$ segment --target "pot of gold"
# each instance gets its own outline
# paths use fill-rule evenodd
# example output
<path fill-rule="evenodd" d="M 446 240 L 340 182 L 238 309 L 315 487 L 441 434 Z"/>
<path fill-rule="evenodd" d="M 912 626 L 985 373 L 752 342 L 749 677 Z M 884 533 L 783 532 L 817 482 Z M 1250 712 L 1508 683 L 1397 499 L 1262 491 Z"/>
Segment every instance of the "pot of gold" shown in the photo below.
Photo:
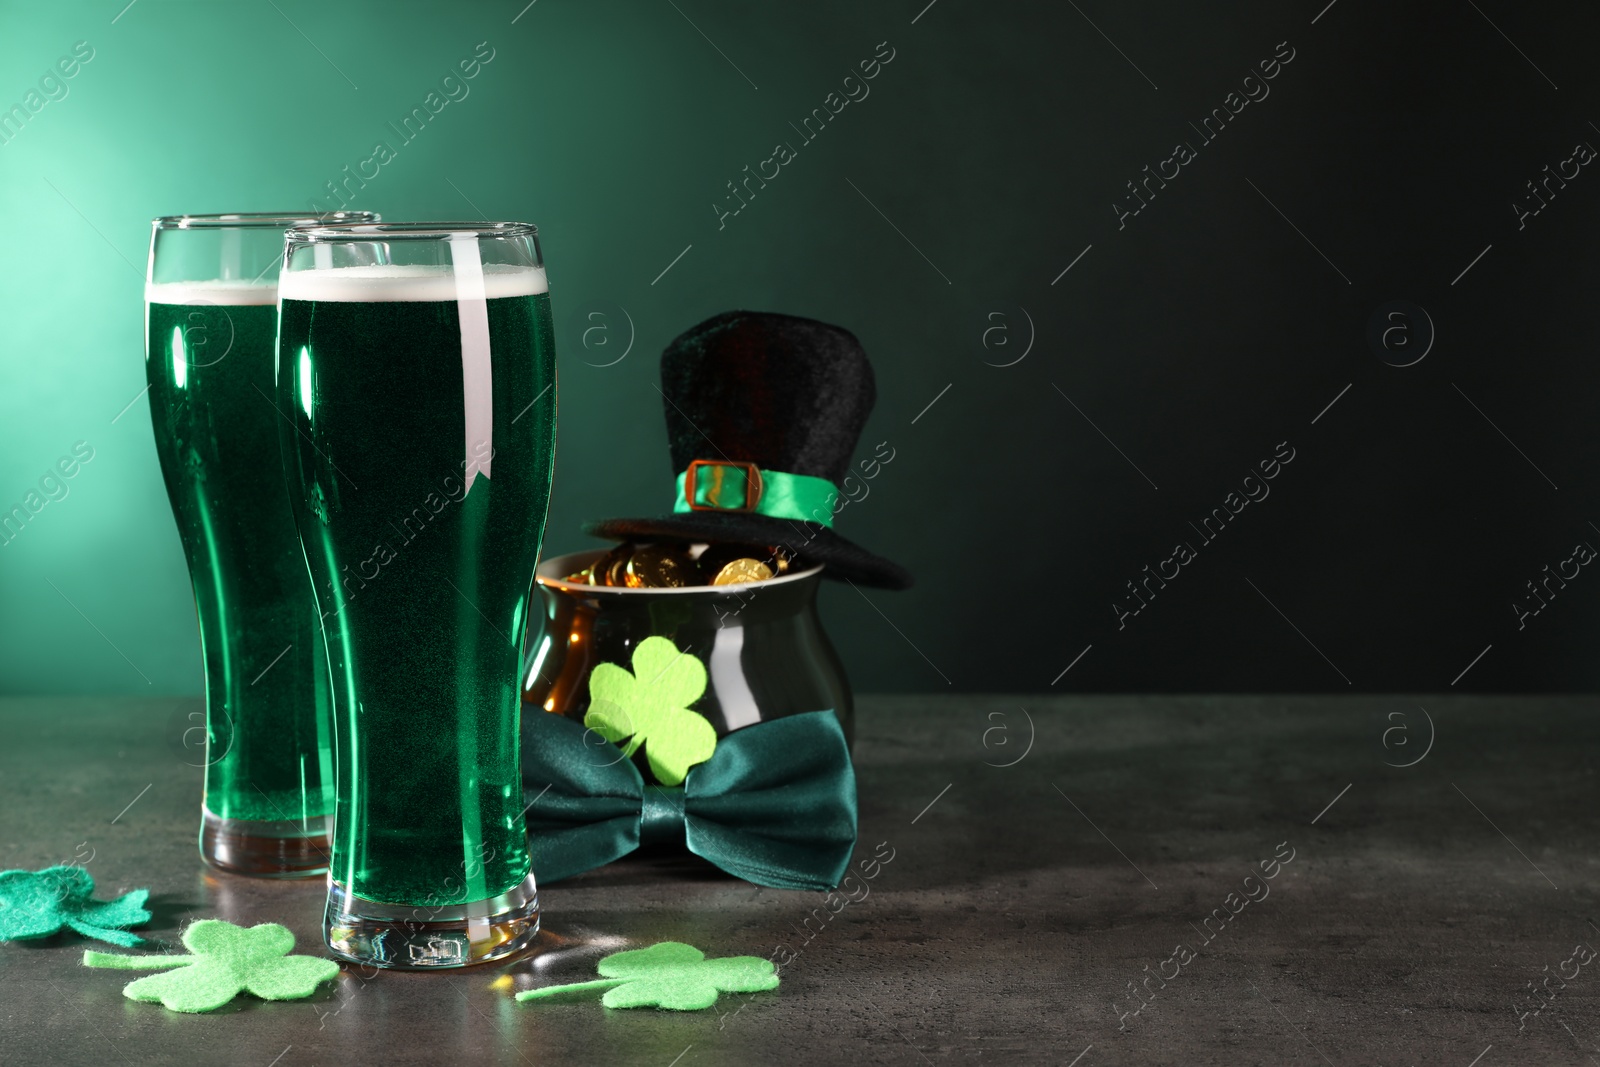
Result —
<path fill-rule="evenodd" d="M 652 760 L 648 735 L 635 746 L 628 726 L 642 726 L 640 707 L 667 709 L 704 719 L 705 727 L 676 723 L 675 734 L 716 738 L 766 720 L 831 709 L 848 739 L 853 736 L 854 705 L 843 667 L 820 622 L 815 604 L 823 566 L 797 567 L 780 547 L 625 543 L 610 551 L 581 552 L 545 560 L 537 570 L 536 586 L 542 613 L 529 621 L 522 689 L 525 715 L 544 713 L 566 716 L 628 749 L 647 780 L 675 786 L 683 775 L 652 770 L 672 759 Z M 695 750 L 672 753 L 674 765 L 693 765 Z"/>

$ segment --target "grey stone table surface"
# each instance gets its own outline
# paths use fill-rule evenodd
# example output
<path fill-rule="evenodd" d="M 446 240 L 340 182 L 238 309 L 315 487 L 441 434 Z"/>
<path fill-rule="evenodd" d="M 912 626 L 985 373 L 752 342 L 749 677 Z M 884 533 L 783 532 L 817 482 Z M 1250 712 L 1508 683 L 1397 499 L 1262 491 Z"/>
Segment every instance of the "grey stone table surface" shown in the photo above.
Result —
<path fill-rule="evenodd" d="M 243 996 L 215 1014 L 186 1016 L 121 996 L 128 973 L 82 969 L 83 940 L 70 936 L 0 946 L 0 1064 L 637 1064 L 646 1067 L 792 1063 L 1257 1064 L 1600 1064 L 1600 987 L 1596 771 L 1600 706 L 1588 697 L 866 697 L 857 712 L 861 860 L 881 859 L 846 898 L 759 888 L 722 875 L 693 858 L 633 859 L 542 889 L 544 952 L 531 959 L 446 974 L 346 972 L 310 1001 L 270 1003 Z M 83 863 L 105 894 L 148 885 L 156 916 L 147 935 L 173 943 L 191 918 L 283 922 L 306 952 L 319 949 L 319 884 L 256 881 L 208 873 L 195 854 L 200 777 L 181 741 L 197 700 L 10 698 L 0 702 L 0 867 Z M 592 976 L 598 954 L 664 939 L 688 941 L 715 955 L 793 953 L 777 992 L 728 997 L 708 1012 L 609 1011 L 596 1004 L 517 1004 L 513 991 Z"/>

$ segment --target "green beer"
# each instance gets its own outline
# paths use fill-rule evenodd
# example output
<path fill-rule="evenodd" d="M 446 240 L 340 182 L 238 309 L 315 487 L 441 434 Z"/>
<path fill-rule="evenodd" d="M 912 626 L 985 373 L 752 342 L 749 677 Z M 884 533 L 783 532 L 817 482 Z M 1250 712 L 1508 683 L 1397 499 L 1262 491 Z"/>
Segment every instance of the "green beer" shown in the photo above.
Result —
<path fill-rule="evenodd" d="M 312 586 L 304 563 L 278 457 L 279 414 L 273 409 L 276 284 L 283 232 L 296 216 L 181 216 L 156 220 L 146 295 L 146 371 L 157 454 L 189 569 L 199 625 L 206 683 L 207 725 L 201 852 L 209 864 L 240 873 L 273 876 L 315 875 L 325 871 L 333 800 L 332 720 L 328 673 Z"/>
<path fill-rule="evenodd" d="M 204 808 L 213 819 L 293 823 L 322 830 L 332 806 L 328 689 L 314 602 L 275 454 L 278 447 L 278 418 L 270 407 L 275 333 L 275 287 L 255 287 L 255 293 L 205 289 L 213 304 L 165 302 L 157 286 L 148 306 L 149 394 L 158 455 L 193 581 L 210 710 Z M 253 303 L 229 302 L 257 294 L 267 299 Z"/>
<path fill-rule="evenodd" d="M 451 966 L 506 954 L 537 933 L 537 915 L 523 817 L 518 750 L 519 658 L 553 467 L 555 362 L 548 289 L 529 227 L 519 262 L 493 262 L 494 240 L 417 238 L 409 228 L 380 251 L 328 227 L 335 259 L 378 264 L 315 268 L 316 238 L 304 250 L 307 269 L 295 271 L 297 231 L 290 234 L 290 266 L 281 279 L 277 404 L 291 418 L 280 431 L 295 520 L 316 590 L 332 673 L 338 760 L 327 938 L 340 955 L 385 966 Z"/>

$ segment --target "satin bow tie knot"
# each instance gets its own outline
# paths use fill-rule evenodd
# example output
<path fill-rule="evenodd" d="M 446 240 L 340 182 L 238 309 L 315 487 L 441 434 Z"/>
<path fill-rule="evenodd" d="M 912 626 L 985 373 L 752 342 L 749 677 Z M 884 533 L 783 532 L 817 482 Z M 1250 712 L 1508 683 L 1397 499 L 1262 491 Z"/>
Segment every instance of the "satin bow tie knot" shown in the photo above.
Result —
<path fill-rule="evenodd" d="M 758 723 L 721 737 L 710 760 L 691 769 L 682 787 L 647 786 L 637 767 L 611 742 L 593 743 L 586 727 L 561 715 L 531 712 L 524 720 L 523 769 L 530 804 L 526 817 L 535 878 L 548 884 L 597 867 L 635 851 L 641 844 L 678 843 L 727 872 L 754 883 L 779 888 L 825 890 L 836 886 L 847 868 L 856 840 L 857 817 L 855 783 L 848 747 L 836 715 L 830 710 L 797 714 Z"/>

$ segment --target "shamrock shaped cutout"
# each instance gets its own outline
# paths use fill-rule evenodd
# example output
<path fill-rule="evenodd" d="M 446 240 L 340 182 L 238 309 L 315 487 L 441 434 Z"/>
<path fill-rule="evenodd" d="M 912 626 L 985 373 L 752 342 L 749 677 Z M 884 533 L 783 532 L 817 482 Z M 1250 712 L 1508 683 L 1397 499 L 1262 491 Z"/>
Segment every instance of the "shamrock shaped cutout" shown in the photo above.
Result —
<path fill-rule="evenodd" d="M 689 944 L 667 941 L 642 949 L 622 951 L 602 958 L 597 966 L 602 980 L 541 988 L 517 993 L 517 1001 L 559 997 L 574 991 L 609 987 L 601 1002 L 608 1008 L 654 1007 L 673 1010 L 698 1010 L 714 1006 L 720 992 L 756 992 L 775 988 L 780 984 L 772 961 L 748 955 L 707 960 L 702 952 Z"/>
<path fill-rule="evenodd" d="M 245 990 L 268 1001 L 310 997 L 319 983 L 335 978 L 340 971 L 333 961 L 317 957 L 288 955 L 294 946 L 294 935 L 282 925 L 266 923 L 246 929 L 221 920 L 201 920 L 189 925 L 181 940 L 195 955 L 164 955 L 132 956 L 86 951 L 83 965 L 94 968 L 145 969 L 173 967 L 177 969 L 135 980 L 124 987 L 124 995 L 135 1000 L 161 1003 L 169 1010 L 194 1013 L 217 1009 Z"/>
<path fill-rule="evenodd" d="M 716 746 L 716 733 L 707 718 L 687 708 L 704 694 L 707 676 L 705 667 L 696 656 L 680 651 L 669 639 L 652 635 L 636 646 L 632 658 L 633 673 L 609 662 L 597 665 L 589 676 L 590 706 L 583 723 L 611 742 L 631 737 L 622 754 L 629 757 L 643 744 L 649 765 L 658 782 L 667 786 L 681 785 L 690 767 L 709 759 Z"/>
<path fill-rule="evenodd" d="M 73 866 L 54 866 L 37 871 L 9 870 L 0 873 L 0 940 L 25 940 L 51 936 L 65 926 L 86 937 L 129 947 L 141 945 L 141 938 L 120 928 L 149 922 L 152 914 L 143 906 L 149 895 L 148 889 L 137 889 L 111 901 L 93 900 L 94 879 L 84 868 Z"/>

